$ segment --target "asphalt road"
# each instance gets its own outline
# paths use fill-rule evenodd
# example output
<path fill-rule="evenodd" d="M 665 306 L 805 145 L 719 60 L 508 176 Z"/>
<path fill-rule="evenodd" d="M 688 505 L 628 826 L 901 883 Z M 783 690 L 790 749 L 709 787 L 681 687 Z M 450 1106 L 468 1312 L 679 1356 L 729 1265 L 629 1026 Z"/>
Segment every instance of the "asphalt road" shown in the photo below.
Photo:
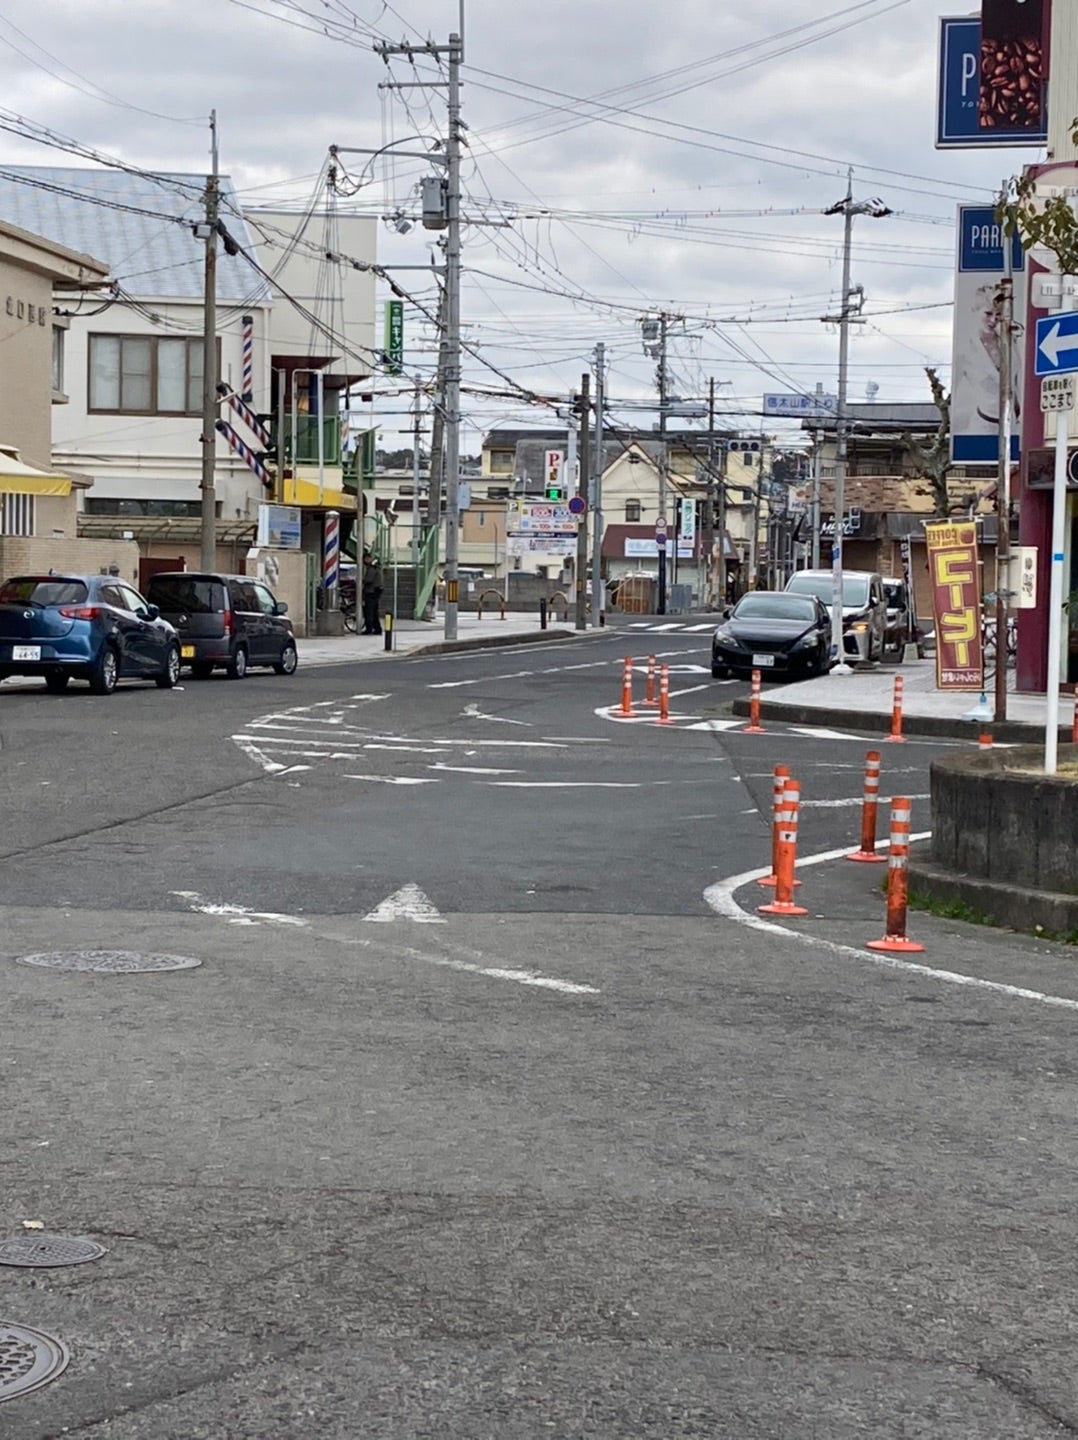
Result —
<path fill-rule="evenodd" d="M 0 1436 L 5 1440 L 360 1440 L 364 1437 L 913 1437 L 1021 1440 L 1078 1433 L 1073 1244 L 1078 977 L 1070 951 L 917 913 L 909 924 L 926 953 L 889 961 L 863 948 L 885 928 L 880 867 L 851 865 L 865 752 L 878 738 L 777 726 L 750 736 L 727 708 L 744 687 L 709 679 L 706 631 L 634 627 L 568 642 L 191 683 L 172 693 L 126 686 L 110 698 L 6 686 L 0 694 L 0 959 L 7 1001 L 0 1121 L 0 1239 L 44 1232 L 97 1240 L 108 1253 L 92 1263 L 47 1270 L 0 1267 Z M 800 921 L 774 926 L 755 916 L 769 855 L 772 767 L 781 760 L 802 781 Z M 60 1338 L 72 1356 L 60 1378 L 5 1400 L 4 1323 Z M 188 956 L 199 966 L 156 973 L 81 973 L 17 962 L 32 954 L 95 950 Z M 647 708 L 619 717 L 622 656 L 652 651 L 670 666 L 672 725 Z M 938 742 L 883 749 L 885 793 L 913 796 L 914 830 L 928 829 L 928 768 Z"/>

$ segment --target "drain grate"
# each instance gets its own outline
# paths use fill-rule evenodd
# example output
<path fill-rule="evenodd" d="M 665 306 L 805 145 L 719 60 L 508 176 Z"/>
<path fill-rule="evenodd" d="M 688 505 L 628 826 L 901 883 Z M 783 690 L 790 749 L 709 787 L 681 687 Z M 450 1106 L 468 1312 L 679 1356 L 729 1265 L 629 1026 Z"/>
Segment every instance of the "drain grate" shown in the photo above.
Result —
<path fill-rule="evenodd" d="M 161 954 L 142 954 L 135 952 L 116 950 L 86 950 L 66 952 L 47 952 L 17 957 L 17 963 L 70 971 L 101 973 L 134 973 L 176 970 L 198 967 L 203 962 L 195 957 Z"/>
<path fill-rule="evenodd" d="M 70 1356 L 66 1346 L 60 1341 L 32 1328 L 0 1320 L 0 1402 L 25 1394 L 57 1378 L 67 1366 Z"/>
<path fill-rule="evenodd" d="M 104 1247 L 94 1242 L 76 1238 L 43 1234 L 31 1236 L 21 1236 L 0 1242 L 0 1265 L 34 1268 L 58 1267 L 82 1264 L 99 1259 L 107 1253 Z"/>

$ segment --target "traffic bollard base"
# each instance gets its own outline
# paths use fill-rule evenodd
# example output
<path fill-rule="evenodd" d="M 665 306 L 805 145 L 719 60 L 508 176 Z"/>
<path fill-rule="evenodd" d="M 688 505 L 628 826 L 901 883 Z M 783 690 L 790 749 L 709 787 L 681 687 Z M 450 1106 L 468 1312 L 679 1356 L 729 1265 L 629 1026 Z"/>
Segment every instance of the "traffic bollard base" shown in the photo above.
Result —
<path fill-rule="evenodd" d="M 810 911 L 791 902 L 774 901 L 757 907 L 757 913 L 792 916 L 806 916 Z"/>
<path fill-rule="evenodd" d="M 866 942 L 867 948 L 877 951 L 892 953 L 919 953 L 924 951 L 924 945 L 902 936 L 886 936 L 881 939 Z"/>
<path fill-rule="evenodd" d="M 849 861 L 864 863 L 887 863 L 888 857 L 885 853 L 873 852 L 869 852 L 860 850 L 847 854 L 844 858 Z"/>
<path fill-rule="evenodd" d="M 906 736 L 900 735 L 889 735 L 884 738 L 884 743 L 905 743 Z"/>
<path fill-rule="evenodd" d="M 756 734 L 767 733 L 762 726 L 749 725 L 743 728 L 743 730 L 739 733 Z"/>
<path fill-rule="evenodd" d="M 773 872 L 771 875 L 758 879 L 756 883 L 759 885 L 774 888 L 777 884 L 777 877 Z M 795 878 L 792 882 L 793 886 L 800 887 L 803 882 L 799 879 Z"/>

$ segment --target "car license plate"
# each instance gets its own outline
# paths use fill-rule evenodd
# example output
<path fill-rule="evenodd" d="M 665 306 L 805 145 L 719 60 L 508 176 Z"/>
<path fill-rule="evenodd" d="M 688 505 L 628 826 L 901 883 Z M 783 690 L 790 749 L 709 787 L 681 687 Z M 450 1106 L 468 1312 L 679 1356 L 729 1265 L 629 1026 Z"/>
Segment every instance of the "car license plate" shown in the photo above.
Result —
<path fill-rule="evenodd" d="M 753 654 L 752 661 L 754 667 L 762 668 L 773 667 L 775 663 L 775 657 L 771 654 Z"/>
<path fill-rule="evenodd" d="M 39 661 L 41 657 L 41 647 L 28 645 L 14 645 L 12 651 L 12 661 Z"/>
<path fill-rule="evenodd" d="M 181 648 L 181 658 L 185 659 L 194 658 L 195 654 L 195 645 L 183 645 Z"/>

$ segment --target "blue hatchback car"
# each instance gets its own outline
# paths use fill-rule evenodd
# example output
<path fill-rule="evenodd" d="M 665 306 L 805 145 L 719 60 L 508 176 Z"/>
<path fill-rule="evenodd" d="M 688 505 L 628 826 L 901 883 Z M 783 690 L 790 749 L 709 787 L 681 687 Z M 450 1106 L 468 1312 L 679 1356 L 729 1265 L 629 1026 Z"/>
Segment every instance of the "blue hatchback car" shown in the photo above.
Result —
<path fill-rule="evenodd" d="M 179 678 L 180 652 L 176 630 L 128 584 L 115 575 L 66 575 L 52 574 L 14 577 L 0 584 L 0 680 L 13 676 L 41 676 L 50 692 L 61 692 L 72 678 L 87 680 L 94 693 L 111 694 L 120 678 L 152 679 L 161 688 L 171 688 Z"/>

